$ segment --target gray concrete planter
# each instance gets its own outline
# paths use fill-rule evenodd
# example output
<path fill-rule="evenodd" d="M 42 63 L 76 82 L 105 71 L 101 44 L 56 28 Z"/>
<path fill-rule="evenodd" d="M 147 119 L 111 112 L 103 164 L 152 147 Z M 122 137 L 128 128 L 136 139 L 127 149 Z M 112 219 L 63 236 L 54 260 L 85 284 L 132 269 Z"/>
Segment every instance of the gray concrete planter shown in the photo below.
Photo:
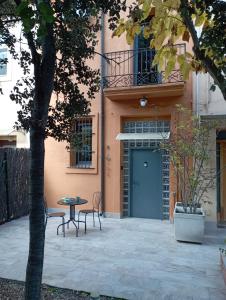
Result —
<path fill-rule="evenodd" d="M 185 213 L 183 212 L 183 208 L 179 205 L 176 204 L 174 211 L 174 222 L 175 236 L 176 240 L 181 241 L 197 243 L 202 243 L 203 241 L 204 235 L 204 231 L 205 215 L 202 209 L 198 209 L 198 214 L 191 214 Z"/>
<path fill-rule="evenodd" d="M 226 256 L 221 253 L 220 254 L 220 262 L 223 275 L 223 277 L 225 285 L 226 285 Z"/>

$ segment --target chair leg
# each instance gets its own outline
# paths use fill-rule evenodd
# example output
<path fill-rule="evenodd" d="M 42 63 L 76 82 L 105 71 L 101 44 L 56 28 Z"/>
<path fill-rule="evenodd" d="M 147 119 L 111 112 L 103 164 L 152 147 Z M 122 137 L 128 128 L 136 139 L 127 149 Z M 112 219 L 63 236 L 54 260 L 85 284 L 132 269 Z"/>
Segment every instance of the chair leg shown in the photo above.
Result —
<path fill-rule="evenodd" d="M 79 228 L 79 224 L 80 216 L 80 212 L 79 210 L 78 217 L 78 230 Z"/>
<path fill-rule="evenodd" d="M 86 228 L 87 228 L 86 224 L 86 220 L 87 214 L 85 214 L 85 235 L 86 233 Z"/>
<path fill-rule="evenodd" d="M 62 227 L 63 235 L 65 238 L 65 219 L 66 218 L 62 217 L 63 226 Z"/>
<path fill-rule="evenodd" d="M 95 227 L 95 221 L 94 210 L 93 213 L 93 227 Z"/>
<path fill-rule="evenodd" d="M 100 230 L 102 230 L 101 226 L 100 215 L 98 211 L 98 216 L 100 228 Z"/>

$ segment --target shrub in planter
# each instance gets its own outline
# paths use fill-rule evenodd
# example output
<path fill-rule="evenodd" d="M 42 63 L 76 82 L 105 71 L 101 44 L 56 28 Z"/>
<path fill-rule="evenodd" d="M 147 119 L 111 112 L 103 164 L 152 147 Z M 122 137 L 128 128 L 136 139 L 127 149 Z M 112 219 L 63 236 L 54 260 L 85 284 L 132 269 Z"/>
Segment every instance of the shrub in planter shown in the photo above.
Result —
<path fill-rule="evenodd" d="M 178 120 L 176 131 L 170 138 L 168 141 L 164 141 L 161 146 L 169 152 L 171 161 L 177 181 L 178 198 L 181 202 L 175 206 L 174 215 L 175 231 L 176 239 L 178 240 L 201 243 L 204 235 L 204 213 L 202 209 L 203 202 L 212 203 L 206 197 L 208 190 L 215 185 L 216 170 L 208 167 L 211 155 L 210 149 L 210 138 L 212 131 L 217 126 L 216 122 L 212 121 L 205 122 L 200 120 L 197 116 L 194 116 L 190 110 L 180 105 L 177 105 Z"/>

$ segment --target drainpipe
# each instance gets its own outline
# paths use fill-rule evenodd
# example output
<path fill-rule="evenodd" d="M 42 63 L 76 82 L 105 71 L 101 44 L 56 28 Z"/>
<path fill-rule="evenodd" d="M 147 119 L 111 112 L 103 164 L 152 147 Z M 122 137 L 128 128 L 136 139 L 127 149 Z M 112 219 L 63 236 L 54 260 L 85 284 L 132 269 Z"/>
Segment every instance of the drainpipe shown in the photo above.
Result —
<path fill-rule="evenodd" d="M 101 18 L 101 50 L 100 48 L 101 54 L 100 70 L 101 72 L 101 79 L 100 100 L 100 153 L 101 157 L 100 176 L 101 185 L 102 205 L 102 214 L 104 217 L 105 209 L 105 137 L 104 133 L 105 121 L 104 98 L 103 88 L 103 77 L 105 72 L 104 67 L 104 59 L 103 55 L 105 52 L 105 42 L 104 23 L 105 19 L 104 17 L 104 13 L 102 13 Z"/>
<path fill-rule="evenodd" d="M 196 114 L 199 118 L 199 79 L 198 74 L 195 75 L 196 79 L 196 91 L 195 95 L 196 107 Z"/>

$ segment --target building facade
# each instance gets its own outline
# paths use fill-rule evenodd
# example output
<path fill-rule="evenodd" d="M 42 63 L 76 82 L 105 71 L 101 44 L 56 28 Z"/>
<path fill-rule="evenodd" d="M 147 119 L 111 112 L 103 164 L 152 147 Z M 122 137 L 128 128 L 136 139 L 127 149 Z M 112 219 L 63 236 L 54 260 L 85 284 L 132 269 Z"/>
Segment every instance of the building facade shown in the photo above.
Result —
<path fill-rule="evenodd" d="M 15 123 L 17 120 L 17 112 L 20 108 L 20 105 L 10 100 L 10 94 L 18 79 L 19 79 L 24 75 L 17 61 L 12 58 L 7 47 L 5 46 L 0 46 L 0 59 L 7 59 L 7 63 L 0 65 L 0 89 L 3 91 L 0 94 L 0 147 L 29 148 L 29 135 L 22 130 L 17 131 L 14 127 Z M 19 27 L 14 29 L 16 35 L 20 36 L 21 27 Z M 19 50 L 21 46 L 19 42 L 16 46 Z"/>
<path fill-rule="evenodd" d="M 94 191 L 102 191 L 102 211 L 106 217 L 138 217 L 160 219 L 172 219 L 174 204 L 177 199 L 177 186 L 169 161 L 169 155 L 159 148 L 161 140 L 169 137 L 176 127 L 178 116 L 175 105 L 180 104 L 192 109 L 192 78 L 184 82 L 178 68 L 173 70 L 169 77 L 165 78 L 164 73 L 150 66 L 156 52 L 147 45 L 148 41 L 138 36 L 132 47 L 127 45 L 124 35 L 120 38 L 112 38 L 112 32 L 108 29 L 107 20 L 104 20 L 104 29 L 100 34 L 100 42 L 97 51 L 102 54 L 89 63 L 94 67 L 100 68 L 102 75 L 102 86 L 100 91 L 93 102 L 90 116 L 75 121 L 75 130 L 81 138 L 82 144 L 79 150 L 67 152 L 65 143 L 59 143 L 50 138 L 46 142 L 45 179 L 45 191 L 49 207 L 58 209 L 57 200 L 64 196 L 79 196 L 90 200 Z M 183 43 L 175 46 L 179 53 L 183 53 L 188 45 Z"/>

